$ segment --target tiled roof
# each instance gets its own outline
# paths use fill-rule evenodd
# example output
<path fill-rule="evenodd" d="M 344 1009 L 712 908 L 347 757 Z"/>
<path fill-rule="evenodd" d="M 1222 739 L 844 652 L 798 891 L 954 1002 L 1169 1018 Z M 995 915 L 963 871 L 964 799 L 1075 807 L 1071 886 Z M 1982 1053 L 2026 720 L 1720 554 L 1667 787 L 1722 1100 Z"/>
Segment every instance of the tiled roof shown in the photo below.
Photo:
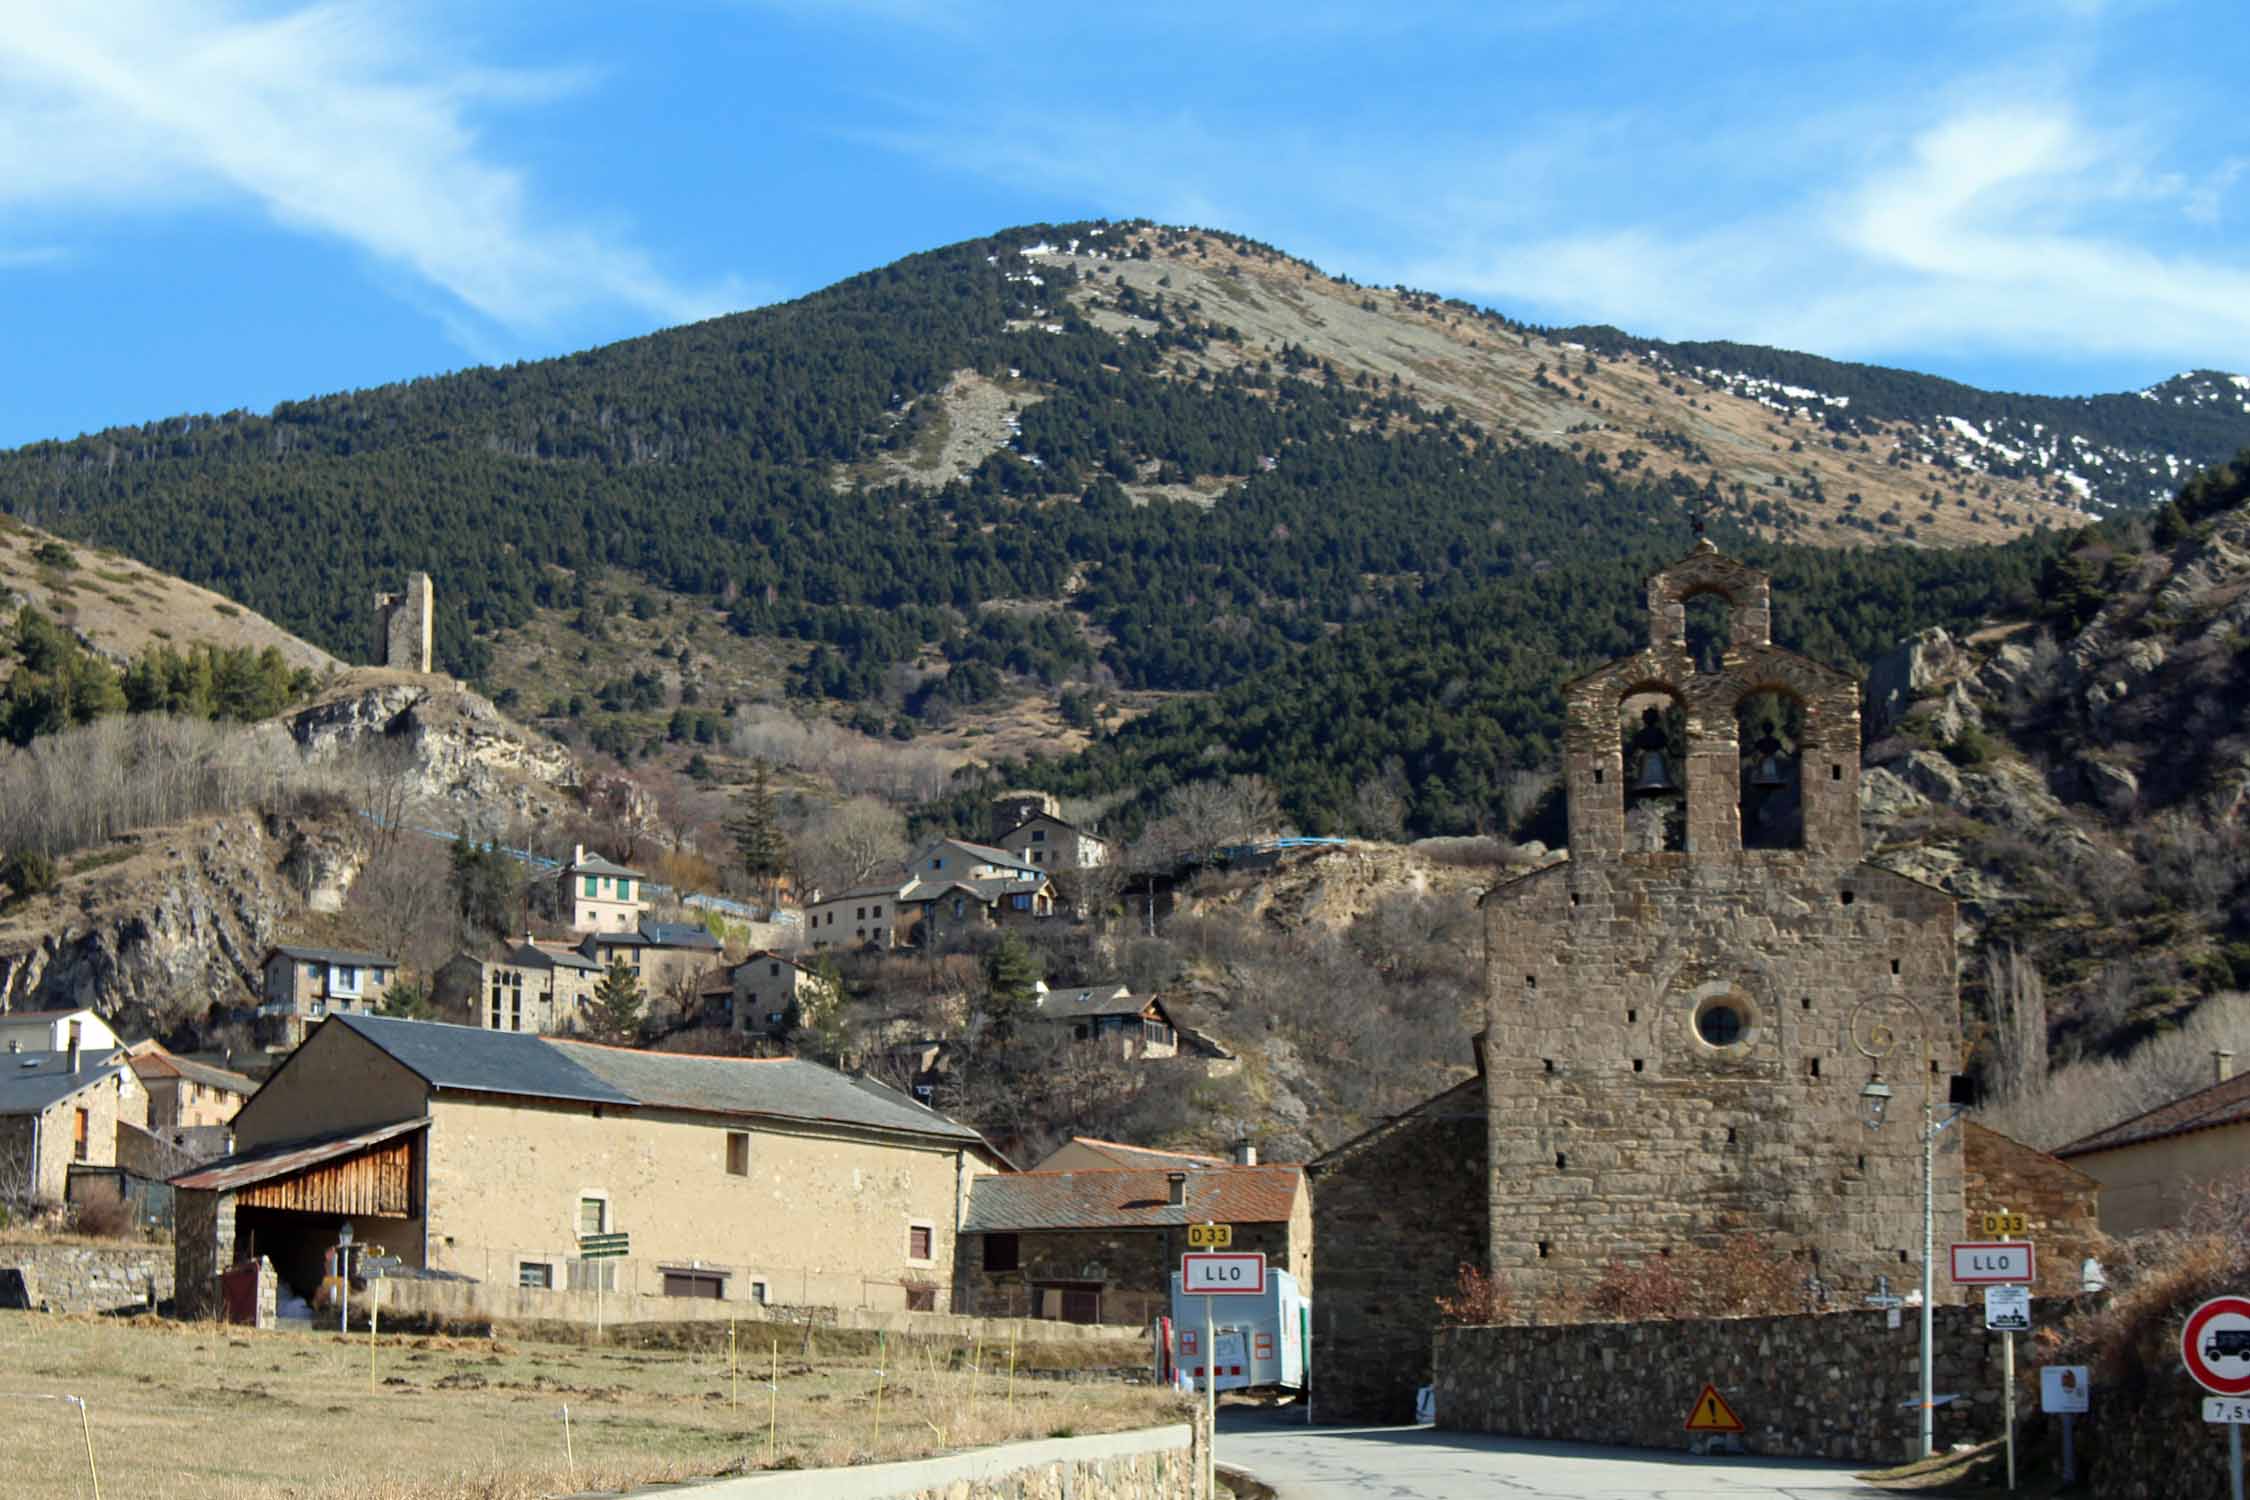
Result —
<path fill-rule="evenodd" d="M 2250 1073 L 2218 1083 L 2060 1147 L 2051 1154 L 2064 1159 L 2222 1125 L 2250 1122 Z"/>
<path fill-rule="evenodd" d="M 1233 1224 L 1285 1222 L 1291 1217 L 1302 1182 L 1302 1169 L 1295 1164 L 1248 1166 L 1207 1166 L 1185 1172 L 1184 1204 L 1169 1203 L 1169 1174 L 1183 1167 L 1144 1167 L 987 1175 L 974 1181 L 964 1231 L 977 1232 L 1065 1229 L 1162 1228 L 1209 1221 Z"/>
<path fill-rule="evenodd" d="M 137 1076 L 145 1080 L 153 1077 L 176 1076 L 212 1088 L 246 1095 L 255 1091 L 258 1083 L 245 1075 L 178 1056 L 154 1041 L 131 1048 L 131 1065 Z"/>
<path fill-rule="evenodd" d="M 396 959 L 364 952 L 278 944 L 271 952 L 301 961 L 322 962 L 353 967 L 378 968 L 395 968 L 399 965 Z"/>
<path fill-rule="evenodd" d="M 190 1171 L 171 1180 L 175 1188 L 234 1191 L 286 1176 L 428 1127 L 428 1118 L 419 1118 L 343 1135 L 333 1135 L 256 1150 Z"/>
<path fill-rule="evenodd" d="M 18 1053 L 0 1053 L 0 1116 L 34 1115 L 123 1069 L 128 1059 L 124 1048 L 103 1050 L 81 1050 L 77 1073 L 70 1070 L 70 1054 L 66 1051 L 25 1051 Z"/>

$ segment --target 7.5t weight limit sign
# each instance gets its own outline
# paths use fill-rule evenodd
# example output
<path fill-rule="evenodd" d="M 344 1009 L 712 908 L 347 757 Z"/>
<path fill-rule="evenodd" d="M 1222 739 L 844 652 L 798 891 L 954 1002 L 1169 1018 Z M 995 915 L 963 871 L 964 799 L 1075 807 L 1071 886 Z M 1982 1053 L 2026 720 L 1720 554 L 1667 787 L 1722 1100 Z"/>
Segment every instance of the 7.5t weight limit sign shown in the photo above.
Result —
<path fill-rule="evenodd" d="M 1266 1262 L 1263 1253 L 1187 1253 L 1182 1256 L 1182 1294 L 1187 1295 L 1262 1295 L 1266 1289 Z"/>

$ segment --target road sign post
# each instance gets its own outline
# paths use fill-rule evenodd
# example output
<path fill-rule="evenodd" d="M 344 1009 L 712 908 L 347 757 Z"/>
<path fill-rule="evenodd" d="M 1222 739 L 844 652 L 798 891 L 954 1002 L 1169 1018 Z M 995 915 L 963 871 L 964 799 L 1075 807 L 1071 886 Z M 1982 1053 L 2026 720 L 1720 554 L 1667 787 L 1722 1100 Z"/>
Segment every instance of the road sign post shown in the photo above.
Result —
<path fill-rule="evenodd" d="M 620 1232 L 584 1234 L 579 1235 L 579 1254 L 581 1262 L 621 1258 L 630 1254 L 628 1233 Z M 596 1300 L 596 1335 L 599 1342 L 603 1329 L 602 1284 L 604 1277 L 598 1273 L 592 1275 Z"/>
<path fill-rule="evenodd" d="M 2008 1488 L 2015 1489 L 2014 1398 L 2014 1333 L 2029 1326 L 2029 1284 L 2035 1280 L 2035 1253 L 2030 1241 L 2004 1240 L 1956 1243 L 1950 1246 L 1952 1276 L 1955 1284 L 1986 1286 L 1986 1327 L 2003 1333 L 2004 1414 Z M 2024 1223 L 2024 1216 L 2002 1210 L 1981 1216 L 1986 1231 L 2013 1232 Z"/>
<path fill-rule="evenodd" d="M 2229 1479 L 2233 1500 L 2244 1500 L 2242 1425 L 2250 1420 L 2250 1356 L 2250 1296 L 2228 1295 L 2207 1300 L 2192 1311 L 2183 1326 L 2181 1344 L 2182 1361 L 2190 1376 L 2220 1399 L 2205 1401 L 2205 1421 L 2225 1423 L 2229 1434 Z"/>
<path fill-rule="evenodd" d="M 1265 1292 L 1266 1262 L 1263 1253 L 1216 1253 L 1192 1251 L 1181 1256 L 1181 1294 L 1203 1296 L 1205 1303 L 1206 1323 L 1203 1359 L 1210 1438 L 1207 1448 L 1206 1494 L 1217 1494 L 1215 1475 L 1217 1351 L 1213 1297 L 1224 1295 L 1261 1295 Z M 1231 1226 L 1205 1225 L 1190 1226 L 1190 1232 L 1226 1228 L 1231 1242 Z"/>
<path fill-rule="evenodd" d="M 2084 1366 L 2050 1366 L 2041 1370 L 2041 1411 L 2060 1416 L 2062 1423 L 2062 1480 L 2066 1486 L 2076 1479 L 2073 1439 L 2073 1416 L 2089 1411 L 2089 1368 Z"/>

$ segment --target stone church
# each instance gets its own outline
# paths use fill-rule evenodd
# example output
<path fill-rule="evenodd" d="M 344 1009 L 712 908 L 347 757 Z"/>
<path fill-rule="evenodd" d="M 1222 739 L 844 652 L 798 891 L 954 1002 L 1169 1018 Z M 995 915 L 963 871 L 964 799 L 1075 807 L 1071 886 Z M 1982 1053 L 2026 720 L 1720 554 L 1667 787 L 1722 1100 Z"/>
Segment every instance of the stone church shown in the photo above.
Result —
<path fill-rule="evenodd" d="M 1919 1280 L 1922 1246 L 1921 1129 L 1925 1102 L 1943 1114 L 1961 1052 L 1953 899 L 1935 888 L 1861 862 L 1859 684 L 1850 676 L 1772 643 L 1770 580 L 1704 542 L 1647 582 L 1648 646 L 1565 685 L 1569 858 L 1500 885 L 1484 897 L 1487 1010 L 1476 1079 L 1328 1154 L 1311 1166 L 1323 1288 L 1314 1326 L 1327 1390 L 1315 1400 L 1323 1419 L 1401 1420 L 1428 1373 L 1434 1297 L 1452 1291 L 1461 1262 L 1488 1268 L 1518 1316 L 1547 1320 L 1616 1261 L 1633 1262 L 1748 1232 L 1802 1264 L 1808 1291 L 1856 1307 L 1884 1274 L 1896 1285 Z M 1936 1183 L 1937 1244 L 1959 1237 L 1964 1207 L 1959 1153 L 1939 1153 Z M 1863 1092 L 1878 1077 L 1891 1092 L 1885 1129 L 1869 1129 Z M 1706 642 L 1690 642 L 1690 616 L 1719 615 Z"/>

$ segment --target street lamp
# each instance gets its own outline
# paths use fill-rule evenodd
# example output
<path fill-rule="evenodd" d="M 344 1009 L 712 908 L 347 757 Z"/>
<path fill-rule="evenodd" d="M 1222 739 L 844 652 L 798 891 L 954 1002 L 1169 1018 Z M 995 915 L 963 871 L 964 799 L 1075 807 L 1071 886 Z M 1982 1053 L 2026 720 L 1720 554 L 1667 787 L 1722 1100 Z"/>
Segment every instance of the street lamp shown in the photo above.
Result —
<path fill-rule="evenodd" d="M 1920 1301 L 1920 1393 L 1919 1456 L 1928 1458 L 1934 1451 L 1934 1160 L 1936 1141 L 1941 1133 L 1959 1120 L 1962 1110 L 1955 1108 L 1942 1118 L 1936 1117 L 1930 1089 L 1923 1090 L 1922 1169 L 1923 1231 Z M 1867 1126 L 1871 1131 L 1881 1129 L 1893 1093 L 1877 1072 L 1860 1092 Z"/>

